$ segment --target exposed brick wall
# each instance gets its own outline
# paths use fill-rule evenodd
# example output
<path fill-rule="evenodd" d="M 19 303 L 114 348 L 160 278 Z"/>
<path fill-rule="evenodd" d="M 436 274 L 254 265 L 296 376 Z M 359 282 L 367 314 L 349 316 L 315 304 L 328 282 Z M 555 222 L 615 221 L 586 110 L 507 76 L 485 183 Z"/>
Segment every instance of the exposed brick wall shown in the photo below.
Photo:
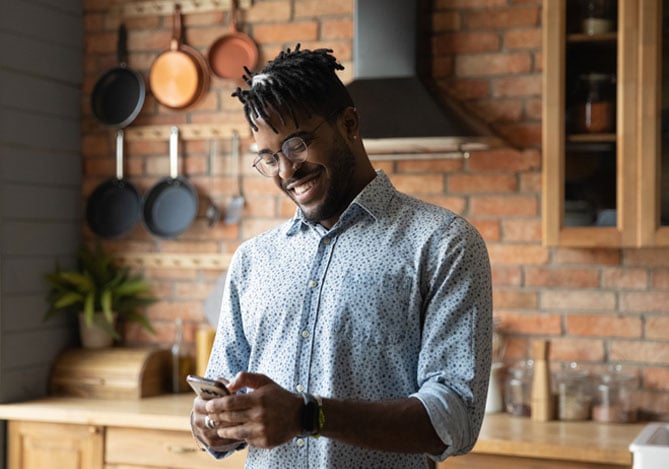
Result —
<path fill-rule="evenodd" d="M 596 363 L 621 362 L 638 369 L 648 397 L 644 407 L 669 412 L 669 285 L 669 251 L 665 249 L 549 249 L 541 246 L 541 0 L 434 0 L 433 14 L 432 69 L 441 90 L 456 97 L 475 114 L 481 116 L 520 150 L 509 148 L 472 154 L 469 160 L 376 161 L 375 166 L 385 170 L 399 189 L 462 214 L 474 223 L 487 240 L 493 265 L 495 314 L 509 335 L 506 357 L 511 360 L 527 355 L 529 338 L 549 337 L 554 360 Z M 293 213 L 293 206 L 269 181 L 257 175 L 248 164 L 243 166 L 246 207 L 240 225 L 207 227 L 203 211 L 209 195 L 221 206 L 238 190 L 229 165 L 229 143 L 219 143 L 220 155 L 209 167 L 208 141 L 186 141 L 182 146 L 183 173 L 193 181 L 202 198 L 202 209 L 194 225 L 176 240 L 154 239 L 140 226 L 122 239 L 104 243 L 110 249 L 129 252 L 232 253 L 240 241 L 272 227 Z M 273 57 L 281 48 L 300 42 L 306 47 L 331 47 L 346 68 L 341 77 L 347 82 L 352 76 L 352 0 L 254 0 L 254 5 L 242 14 L 241 26 L 259 43 L 262 61 Z M 116 29 L 122 0 L 85 0 L 85 72 L 82 102 L 84 171 L 82 203 L 95 186 L 114 172 L 113 131 L 100 126 L 91 116 L 87 98 L 98 75 L 115 64 Z M 147 311 L 158 333 L 151 337 L 131 328 L 126 333 L 127 343 L 169 343 L 173 336 L 173 318 L 182 317 L 187 321 L 187 338 L 192 340 L 196 325 L 203 320 L 202 305 L 220 272 L 210 270 L 146 268 L 145 272 L 162 300 Z M 157 105 L 150 95 L 136 124 L 233 123 L 247 129 L 239 105 L 229 96 L 238 83 L 214 77 L 206 98 L 188 111 L 171 111 Z M 147 76 L 152 60 L 169 44 L 171 21 L 169 15 L 125 18 L 129 32 L 130 65 Z M 126 144 L 126 175 L 144 191 L 168 173 L 167 142 L 140 142 Z M 186 42 L 206 54 L 209 45 L 226 30 L 227 17 L 219 12 L 185 15 Z"/>

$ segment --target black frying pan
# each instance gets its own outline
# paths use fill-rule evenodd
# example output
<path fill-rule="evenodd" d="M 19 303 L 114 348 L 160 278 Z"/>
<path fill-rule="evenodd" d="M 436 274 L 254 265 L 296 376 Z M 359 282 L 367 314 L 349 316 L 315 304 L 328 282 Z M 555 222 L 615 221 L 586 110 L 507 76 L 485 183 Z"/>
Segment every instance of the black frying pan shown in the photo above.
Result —
<path fill-rule="evenodd" d="M 94 116 L 102 123 L 109 126 L 124 128 L 133 122 L 143 107 L 146 93 L 146 86 L 142 75 L 127 66 L 127 31 L 125 25 L 121 24 L 119 28 L 117 53 L 119 65 L 105 72 L 97 81 L 91 95 L 91 105 Z"/>
<path fill-rule="evenodd" d="M 86 215 L 89 226 L 94 233 L 103 238 L 115 238 L 129 231 L 140 218 L 142 199 L 135 186 L 123 177 L 123 150 L 124 140 L 123 129 L 118 129 L 116 139 L 116 177 L 108 180 L 97 187 L 89 197 L 86 210 Z"/>
<path fill-rule="evenodd" d="M 170 133 L 170 142 L 169 146 L 170 158 L 170 177 L 164 178 L 154 186 L 145 194 L 143 212 L 145 226 L 154 235 L 164 238 L 172 238 L 178 236 L 190 226 L 196 216 L 198 208 L 198 196 L 196 191 L 188 180 L 178 176 L 178 127 L 172 127 Z"/>

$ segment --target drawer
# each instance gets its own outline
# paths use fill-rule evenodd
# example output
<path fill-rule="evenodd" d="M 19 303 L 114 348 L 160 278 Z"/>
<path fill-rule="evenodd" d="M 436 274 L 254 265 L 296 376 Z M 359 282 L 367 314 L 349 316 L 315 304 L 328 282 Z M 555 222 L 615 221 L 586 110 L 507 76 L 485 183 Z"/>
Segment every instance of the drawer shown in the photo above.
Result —
<path fill-rule="evenodd" d="M 105 463 L 109 465 L 132 465 L 148 467 L 164 467 L 184 469 L 196 468 L 229 469 L 243 469 L 246 457 L 246 451 L 241 451 L 223 460 L 216 460 L 210 454 L 199 449 L 189 432 L 131 428 L 107 427 L 105 442 Z"/>

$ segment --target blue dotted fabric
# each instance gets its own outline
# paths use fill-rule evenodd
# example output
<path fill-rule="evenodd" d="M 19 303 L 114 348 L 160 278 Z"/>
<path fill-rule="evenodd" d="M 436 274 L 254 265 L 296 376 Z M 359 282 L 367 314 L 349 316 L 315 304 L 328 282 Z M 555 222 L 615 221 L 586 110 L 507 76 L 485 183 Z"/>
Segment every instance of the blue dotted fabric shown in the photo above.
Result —
<path fill-rule="evenodd" d="M 429 204 L 396 191 L 385 174 L 379 170 L 376 178 L 361 192 L 330 230 L 304 221 L 299 210 L 289 222 L 243 243 L 234 256 L 227 276 L 216 340 L 206 375 L 231 377 L 243 370 L 266 374 L 286 389 L 342 399 L 381 400 L 412 396 L 422 401 L 440 438 L 449 445 L 445 453 L 431 456 L 434 460 L 467 451 L 474 445 L 484 414 L 491 355 L 492 307 L 490 268 L 486 247 L 478 232 L 463 218 L 446 209 Z M 323 437 L 293 440 L 271 451 L 250 447 L 246 466 L 252 468 L 424 468 L 426 455 L 389 453 L 366 450 Z"/>

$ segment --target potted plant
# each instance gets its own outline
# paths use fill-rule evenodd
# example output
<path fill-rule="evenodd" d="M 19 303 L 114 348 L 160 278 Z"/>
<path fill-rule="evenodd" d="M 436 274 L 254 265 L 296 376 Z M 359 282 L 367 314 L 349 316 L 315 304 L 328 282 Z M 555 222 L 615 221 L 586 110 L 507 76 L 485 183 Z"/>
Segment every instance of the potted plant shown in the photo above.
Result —
<path fill-rule="evenodd" d="M 128 268 L 119 266 L 112 255 L 106 253 L 98 242 L 94 250 L 83 244 L 78 253 L 76 270 L 62 270 L 57 263 L 55 271 L 44 275 L 49 287 L 48 298 L 49 308 L 45 316 L 45 320 L 61 313 L 79 315 L 80 332 L 83 348 L 99 348 L 112 345 L 114 339 L 120 339 L 117 327 L 117 320 L 136 322 L 147 331 L 154 333 L 154 329 L 139 309 L 156 301 L 150 291 L 150 285 L 139 275 L 133 275 Z M 85 334 L 93 332 L 93 338 Z"/>

